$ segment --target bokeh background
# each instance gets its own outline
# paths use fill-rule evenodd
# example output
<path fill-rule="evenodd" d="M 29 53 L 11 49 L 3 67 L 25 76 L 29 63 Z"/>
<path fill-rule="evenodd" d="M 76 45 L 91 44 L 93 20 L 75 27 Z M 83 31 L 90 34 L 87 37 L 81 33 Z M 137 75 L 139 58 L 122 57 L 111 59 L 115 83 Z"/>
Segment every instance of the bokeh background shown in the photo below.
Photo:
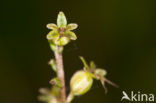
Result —
<path fill-rule="evenodd" d="M 57 15 L 59 11 L 63 11 L 65 13 L 69 23 L 77 23 L 80 27 L 75 31 L 78 37 L 77 41 L 72 42 L 64 48 L 64 59 L 67 89 L 69 93 L 69 82 L 70 78 L 74 72 L 82 68 L 82 64 L 78 57 L 81 55 L 85 57 L 87 61 L 94 60 L 98 66 L 106 69 L 108 73 L 107 78 L 108 78 L 118 84 L 121 88 L 117 89 L 107 84 L 109 91 L 106 96 L 100 82 L 95 81 L 91 90 L 83 96 L 77 97 L 72 103 L 121 103 L 121 98 L 123 90 L 130 94 L 131 91 L 156 94 L 156 36 L 156 11 L 155 0 L 1 0 L 0 29 L 0 103 L 42 103 L 37 100 L 37 96 L 39 95 L 38 90 L 41 87 L 50 87 L 49 80 L 56 75 L 47 64 L 50 59 L 54 57 L 50 49 L 47 41 L 45 37 L 49 31 L 46 27 L 47 23 L 56 22 Z"/>

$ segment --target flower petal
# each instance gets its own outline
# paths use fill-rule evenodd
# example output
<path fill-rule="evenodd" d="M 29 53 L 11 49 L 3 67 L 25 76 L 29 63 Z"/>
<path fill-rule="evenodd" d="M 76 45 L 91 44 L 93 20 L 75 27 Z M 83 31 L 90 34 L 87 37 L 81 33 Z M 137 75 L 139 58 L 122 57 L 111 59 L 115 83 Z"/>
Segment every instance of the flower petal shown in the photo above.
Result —
<path fill-rule="evenodd" d="M 104 77 L 107 73 L 106 70 L 100 68 L 96 68 L 95 73 L 96 74 L 100 76 L 100 77 Z"/>
<path fill-rule="evenodd" d="M 91 61 L 90 64 L 90 68 L 94 70 L 96 67 L 95 63 L 93 62 L 95 61 Z"/>
<path fill-rule="evenodd" d="M 68 30 L 73 30 L 77 28 L 79 26 L 77 24 L 73 23 L 69 24 L 68 24 L 66 28 Z"/>
<path fill-rule="evenodd" d="M 76 40 L 77 38 L 77 37 L 74 32 L 68 31 L 67 32 L 66 30 L 65 35 L 68 37 L 72 40 Z"/>
<path fill-rule="evenodd" d="M 63 12 L 59 12 L 57 20 L 57 23 L 58 27 L 66 27 L 67 23 L 66 17 L 65 16 Z"/>
<path fill-rule="evenodd" d="M 47 39 L 50 40 L 54 39 L 59 37 L 59 33 L 57 31 L 53 30 L 54 31 L 50 31 L 47 35 Z"/>
<path fill-rule="evenodd" d="M 51 24 L 47 24 L 47 28 L 50 29 L 52 29 L 53 30 L 58 28 L 56 24 L 50 23 Z"/>

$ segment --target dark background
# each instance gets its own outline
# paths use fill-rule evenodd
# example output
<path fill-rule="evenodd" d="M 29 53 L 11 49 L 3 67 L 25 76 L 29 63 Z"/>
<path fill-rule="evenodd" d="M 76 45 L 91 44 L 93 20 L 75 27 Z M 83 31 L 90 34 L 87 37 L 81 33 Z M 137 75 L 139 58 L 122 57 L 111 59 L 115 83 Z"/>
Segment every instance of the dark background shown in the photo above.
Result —
<path fill-rule="evenodd" d="M 156 94 L 156 53 L 156 27 L 155 29 L 156 21 L 156 11 L 155 0 L 2 0 L 0 8 L 0 47 L 0 103 L 40 103 L 37 99 L 39 87 L 50 87 L 49 80 L 55 75 L 47 63 L 53 56 L 46 39 L 46 34 L 50 31 L 46 28 L 46 24 L 51 22 L 56 23 L 57 13 L 62 10 L 65 13 L 69 23 L 76 23 L 80 26 L 75 31 L 78 37 L 78 39 L 65 47 L 64 54 L 65 71 L 66 77 L 67 91 L 69 91 L 69 82 L 70 78 L 74 72 L 82 68 L 82 64 L 78 57 L 81 55 L 85 57 L 87 61 L 94 60 L 99 67 L 105 68 L 108 72 L 107 78 L 108 78 L 121 86 L 117 89 L 107 84 L 109 91 L 106 96 L 100 82 L 95 81 L 91 90 L 83 96 L 77 97 L 72 103 L 120 103 L 123 90 L 130 94 L 131 91 Z"/>

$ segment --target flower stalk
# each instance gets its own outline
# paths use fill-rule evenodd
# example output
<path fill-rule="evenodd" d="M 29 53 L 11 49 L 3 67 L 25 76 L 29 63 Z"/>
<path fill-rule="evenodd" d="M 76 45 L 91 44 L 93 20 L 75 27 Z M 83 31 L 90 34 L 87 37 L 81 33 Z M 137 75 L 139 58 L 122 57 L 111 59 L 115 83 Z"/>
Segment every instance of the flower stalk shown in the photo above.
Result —
<path fill-rule="evenodd" d="M 63 59 L 62 52 L 59 52 L 59 48 L 61 47 L 57 46 L 55 52 L 54 51 L 57 66 L 57 71 L 58 77 L 61 83 L 61 87 L 60 92 L 61 98 L 60 96 L 61 100 L 61 103 L 66 103 L 66 94 L 65 81 L 64 70 L 63 63 Z"/>

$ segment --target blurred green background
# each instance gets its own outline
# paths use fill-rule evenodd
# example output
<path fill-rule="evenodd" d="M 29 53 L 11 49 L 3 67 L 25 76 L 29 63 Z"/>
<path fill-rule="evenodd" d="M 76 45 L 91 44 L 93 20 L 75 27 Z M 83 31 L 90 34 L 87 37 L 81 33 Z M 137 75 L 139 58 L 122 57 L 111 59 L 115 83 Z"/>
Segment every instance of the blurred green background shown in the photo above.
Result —
<path fill-rule="evenodd" d="M 0 103 L 40 103 L 37 99 L 39 87 L 50 87 L 49 80 L 55 75 L 47 63 L 53 56 L 46 39 L 46 34 L 50 31 L 46 28 L 46 24 L 51 22 L 56 23 L 57 13 L 62 10 L 65 13 L 69 23 L 77 23 L 80 27 L 75 31 L 78 37 L 77 41 L 75 41 L 66 46 L 64 53 L 64 59 L 66 79 L 67 90 L 69 93 L 69 82 L 70 78 L 74 72 L 82 68 L 82 64 L 78 57 L 81 55 L 85 57 L 87 61 L 94 60 L 98 66 L 105 68 L 108 72 L 107 78 L 121 86 L 117 89 L 107 84 L 109 90 L 106 96 L 100 82 L 95 81 L 91 90 L 83 96 L 77 97 L 76 98 L 73 103 L 121 103 L 122 90 L 125 90 L 128 94 L 132 91 L 144 93 L 151 93 L 156 94 L 156 42 L 155 38 L 156 32 L 156 11 L 155 0 L 1 0 L 0 31 Z"/>

